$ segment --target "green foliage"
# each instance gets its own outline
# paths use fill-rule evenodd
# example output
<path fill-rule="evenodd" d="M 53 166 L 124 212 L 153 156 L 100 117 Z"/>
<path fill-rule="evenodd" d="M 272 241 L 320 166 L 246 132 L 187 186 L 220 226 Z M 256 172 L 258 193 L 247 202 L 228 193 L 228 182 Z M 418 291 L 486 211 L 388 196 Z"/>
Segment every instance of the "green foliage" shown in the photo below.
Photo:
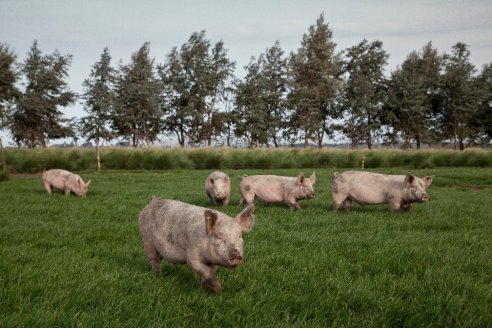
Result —
<path fill-rule="evenodd" d="M 389 56 L 383 48 L 382 42 L 378 40 L 369 42 L 365 38 L 358 45 L 348 48 L 345 55 L 344 72 L 348 74 L 347 85 L 344 95 L 343 107 L 346 114 L 345 126 L 342 130 L 346 137 L 351 140 L 353 149 L 358 143 L 366 143 L 369 149 L 371 149 L 374 136 L 380 131 L 382 111 L 386 90 L 386 79 L 384 76 L 384 68 L 387 64 L 387 60 Z"/>
<path fill-rule="evenodd" d="M 411 151 L 391 150 L 369 151 L 335 150 L 299 149 L 292 148 L 260 149 L 233 149 L 221 148 L 183 149 L 179 148 L 163 149 L 103 148 L 101 152 L 101 161 L 103 169 L 158 170 L 181 169 L 255 169 L 296 168 L 318 168 L 361 169 L 363 160 L 365 169 L 389 168 L 387 167 L 417 169 L 453 166 L 474 167 L 492 167 L 492 152 L 485 150 L 467 150 L 459 153 L 447 150 L 429 150 Z M 77 171 L 89 169 L 96 170 L 96 162 L 95 149 L 5 149 L 6 162 L 11 166 L 13 171 L 19 173 L 34 173 L 53 168 L 61 168 Z"/>
<path fill-rule="evenodd" d="M 21 66 L 21 73 L 25 81 L 25 89 L 17 100 L 11 117 L 10 130 L 16 143 L 32 148 L 38 146 L 45 147 L 50 139 L 58 139 L 76 136 L 71 120 L 64 118 L 60 108 L 68 106 L 74 103 L 77 95 L 69 89 L 68 84 L 65 80 L 68 76 L 68 71 L 72 61 L 72 55 L 63 56 L 57 51 L 49 55 L 43 55 L 35 40 Z"/>
<path fill-rule="evenodd" d="M 94 64 L 91 70 L 90 77 L 83 81 L 84 92 L 83 96 L 84 102 L 84 110 L 89 115 L 81 118 L 79 133 L 89 141 L 95 139 L 97 148 L 101 141 L 110 141 L 114 136 L 109 127 L 111 120 L 111 116 L 114 110 L 115 95 L 114 92 L 114 86 L 116 78 L 116 73 L 115 69 L 111 67 L 111 56 L 108 48 L 104 48 L 99 61 Z"/>
<path fill-rule="evenodd" d="M 156 140 L 158 135 L 161 131 L 161 121 L 160 96 L 162 89 L 161 83 L 157 77 L 156 65 L 153 58 L 150 57 L 150 45 L 147 41 L 138 51 L 132 54 L 131 61 L 129 64 L 121 66 L 118 74 L 115 91 L 116 95 L 115 110 L 112 114 L 112 121 L 113 127 L 118 135 L 128 139 L 134 147 L 145 143 L 147 144 Z"/>
<path fill-rule="evenodd" d="M 388 82 L 388 93 L 383 112 L 384 112 L 382 120 L 394 128 L 389 137 L 390 141 L 396 144 L 399 139 L 403 140 L 403 148 L 410 148 L 410 142 L 415 141 L 418 150 L 424 141 L 430 142 L 430 118 L 433 110 L 432 106 L 437 100 L 437 91 L 439 88 L 439 76 L 442 65 L 441 64 L 442 58 L 438 55 L 437 50 L 432 47 L 432 43 L 430 42 L 423 47 L 421 52 L 414 51 L 409 54 L 401 67 L 396 69 L 392 74 L 391 78 Z"/>
<path fill-rule="evenodd" d="M 14 53 L 6 43 L 0 42 L 0 129 L 2 129 L 7 120 L 8 112 L 7 110 L 9 102 L 18 97 L 19 95 L 19 91 L 15 85 L 18 79 L 18 73 L 15 67 L 16 54 Z"/>
<path fill-rule="evenodd" d="M 287 88 L 287 68 L 286 59 L 282 58 L 284 53 L 280 47 L 278 40 L 273 47 L 267 48 L 265 52 L 260 55 L 256 61 L 254 57 L 245 68 L 246 74 L 245 80 L 236 82 L 235 110 L 233 112 L 236 119 L 235 135 L 239 137 L 243 137 L 247 139 L 250 147 L 262 145 L 268 145 L 271 141 L 276 148 L 279 144 L 280 130 L 288 124 L 285 111 L 285 100 Z"/>
<path fill-rule="evenodd" d="M 322 13 L 314 25 L 309 26 L 308 33 L 304 34 L 301 46 L 296 53 L 292 53 L 289 62 L 289 69 L 290 91 L 288 95 L 288 102 L 291 112 L 288 122 L 287 129 L 291 138 L 295 138 L 299 134 L 304 142 L 304 148 L 308 147 L 309 140 L 313 140 L 321 147 L 325 133 L 330 130 L 329 123 L 331 118 L 338 118 L 336 97 L 340 91 L 342 86 L 340 79 L 340 70 L 342 63 L 339 55 L 335 53 L 336 46 L 332 38 L 333 33 L 324 19 L 324 15 Z"/>
<path fill-rule="evenodd" d="M 445 168 L 412 171 L 419 176 L 434 175 L 434 181 L 429 189 L 430 201 L 425 204 L 416 204 L 410 213 L 395 215 L 385 206 L 354 206 L 351 212 L 330 212 L 330 180 L 334 169 L 317 169 L 316 199 L 301 201 L 302 210 L 292 213 L 283 205 L 256 204 L 256 224 L 251 232 L 243 235 L 245 242 L 245 262 L 234 270 L 219 268 L 217 274 L 223 286 L 222 295 L 214 296 L 199 288 L 199 280 L 188 267 L 163 262 L 163 274 L 152 273 L 143 251 L 137 223 L 138 214 L 153 194 L 219 210 L 233 216 L 241 210 L 236 206 L 213 207 L 203 191 L 203 182 L 211 170 L 184 170 L 141 172 L 113 171 L 98 173 L 87 171 L 79 173 L 86 180 L 91 178 L 93 182 L 85 199 L 57 193 L 50 197 L 45 193 L 39 176 L 15 176 L 0 185 L 2 246 L 0 250 L 0 327 L 30 326 L 151 327 L 207 327 L 228 326 L 261 327 L 361 327 L 426 326 L 487 327 L 492 325 L 492 315 L 490 311 L 492 274 L 490 257 L 492 224 L 489 205 L 492 186 L 491 169 Z M 238 174 L 275 174 L 295 176 L 299 169 L 249 170 L 226 170 L 231 177 L 233 186 L 232 204 L 239 202 Z M 378 170 L 387 173 L 402 173 L 402 168 Z"/>

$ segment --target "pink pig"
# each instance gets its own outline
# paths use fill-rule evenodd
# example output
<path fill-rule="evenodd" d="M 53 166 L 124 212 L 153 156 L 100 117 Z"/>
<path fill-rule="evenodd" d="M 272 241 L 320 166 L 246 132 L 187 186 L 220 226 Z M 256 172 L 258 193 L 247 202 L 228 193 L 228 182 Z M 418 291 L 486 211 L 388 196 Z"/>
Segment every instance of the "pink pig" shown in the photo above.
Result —
<path fill-rule="evenodd" d="M 290 210 L 301 209 L 298 200 L 313 198 L 316 194 L 313 187 L 315 183 L 316 179 L 314 171 L 310 178 L 306 178 L 302 172 L 296 177 L 290 177 L 271 175 L 265 175 L 245 176 L 240 183 L 240 194 L 241 192 L 240 204 L 241 206 L 245 201 L 248 205 L 253 203 L 255 199 L 259 200 L 266 203 L 273 203 L 284 202 L 288 204 Z"/>
<path fill-rule="evenodd" d="M 332 204 L 333 210 L 337 210 L 343 202 L 344 209 L 350 209 L 352 201 L 364 205 L 370 205 L 387 203 L 394 212 L 399 212 L 400 209 L 407 211 L 411 209 L 412 203 L 417 202 L 421 203 L 428 201 L 428 196 L 425 190 L 432 184 L 432 176 L 420 178 L 410 173 L 403 175 L 390 175 L 359 171 L 347 171 L 342 173 L 335 172 L 332 181 Z"/>
<path fill-rule="evenodd" d="M 91 184 L 91 180 L 88 180 L 85 184 L 80 176 L 68 171 L 61 169 L 51 169 L 43 172 L 42 178 L 44 183 L 44 187 L 50 196 L 52 193 L 52 188 L 54 188 L 63 191 L 66 195 L 70 195 L 71 192 L 81 197 L 85 197 L 89 186 Z"/>

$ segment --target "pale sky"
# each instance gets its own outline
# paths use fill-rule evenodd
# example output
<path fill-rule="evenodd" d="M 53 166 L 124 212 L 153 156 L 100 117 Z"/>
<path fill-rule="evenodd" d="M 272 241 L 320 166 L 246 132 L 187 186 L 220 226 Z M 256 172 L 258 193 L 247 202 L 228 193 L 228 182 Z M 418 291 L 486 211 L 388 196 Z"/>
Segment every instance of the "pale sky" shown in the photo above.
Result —
<path fill-rule="evenodd" d="M 127 64 L 132 56 L 146 41 L 150 42 L 151 54 L 158 63 L 165 63 L 165 57 L 173 47 L 181 47 L 193 32 L 206 31 L 206 37 L 213 43 L 223 40 L 230 59 L 236 62 L 236 77 L 244 76 L 243 66 L 249 63 L 251 56 L 257 56 L 278 41 L 286 54 L 299 48 L 303 36 L 322 12 L 333 34 L 333 39 L 339 51 L 358 44 L 362 39 L 382 41 L 384 50 L 389 54 L 387 74 L 402 63 L 411 51 L 421 49 L 429 40 L 442 53 L 451 51 L 451 47 L 459 41 L 467 44 L 471 53 L 471 61 L 479 70 L 483 64 L 492 63 L 492 0 L 459 0 L 411 1 L 387 0 L 364 1 L 304 0 L 300 1 L 286 0 L 239 1 L 235 0 L 143 0 L 139 1 L 121 0 L 0 0 L 0 41 L 8 44 L 18 56 L 19 61 L 23 60 L 34 39 L 38 40 L 38 46 L 44 54 L 52 54 L 56 48 L 61 54 L 73 54 L 73 62 L 69 72 L 69 84 L 72 90 L 78 93 L 82 92 L 82 81 L 88 77 L 92 65 L 99 59 L 104 47 L 108 47 L 112 56 L 114 67 L 121 60 Z M 66 117 L 83 116 L 82 105 L 78 104 L 63 110 Z M 6 133 L 2 131 L 0 136 L 5 137 Z"/>

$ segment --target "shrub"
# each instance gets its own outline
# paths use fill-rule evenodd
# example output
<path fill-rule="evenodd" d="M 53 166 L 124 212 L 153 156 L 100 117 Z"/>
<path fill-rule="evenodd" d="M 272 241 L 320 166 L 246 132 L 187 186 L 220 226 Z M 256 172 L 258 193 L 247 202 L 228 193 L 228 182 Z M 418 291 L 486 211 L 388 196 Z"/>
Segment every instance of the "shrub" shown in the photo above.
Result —
<path fill-rule="evenodd" d="M 4 181 L 8 179 L 9 177 L 10 172 L 9 171 L 6 167 L 2 167 L 4 168 L 0 168 L 0 181 Z"/>
<path fill-rule="evenodd" d="M 313 149 L 284 148 L 278 149 L 246 149 L 210 148 L 190 149 L 176 148 L 156 149 L 103 148 L 101 152 L 101 163 L 103 168 L 110 169 L 143 169 L 147 170 L 190 169 L 222 170 L 229 169 L 264 169 L 287 168 L 320 168 L 361 169 L 363 157 L 365 168 L 403 167 L 421 169 L 447 166 L 492 167 L 492 152 L 487 150 L 469 150 L 461 152 L 446 150 L 359 150 L 325 149 L 321 150 Z M 75 171 L 91 169 L 96 169 L 96 160 L 94 150 L 77 149 L 7 149 L 4 154 L 13 172 L 26 173 L 34 173 L 53 168 L 59 168 Z"/>

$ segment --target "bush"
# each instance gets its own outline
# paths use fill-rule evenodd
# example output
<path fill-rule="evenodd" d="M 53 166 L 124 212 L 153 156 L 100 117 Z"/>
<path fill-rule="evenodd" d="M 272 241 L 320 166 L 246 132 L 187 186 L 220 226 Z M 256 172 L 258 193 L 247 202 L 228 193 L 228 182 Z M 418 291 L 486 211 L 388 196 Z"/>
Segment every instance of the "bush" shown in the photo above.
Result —
<path fill-rule="evenodd" d="M 8 180 L 10 172 L 9 171 L 5 166 L 4 168 L 0 168 L 0 181 L 3 181 Z"/>
<path fill-rule="evenodd" d="M 316 168 L 361 169 L 363 157 L 365 168 L 373 169 L 389 167 L 402 167 L 420 169 L 448 166 L 479 167 L 492 167 L 492 151 L 475 149 L 459 152 L 448 150 L 368 150 L 314 149 L 282 148 L 243 149 L 213 148 L 185 149 L 181 148 L 159 149 L 102 148 L 101 153 L 101 163 L 103 168 L 110 169 L 142 169 L 147 170 L 192 169 L 223 170 L 228 169 L 264 169 L 287 168 Z M 7 149 L 4 154 L 13 172 L 26 173 L 34 173 L 53 168 L 59 168 L 73 171 L 96 170 L 96 158 L 94 150 L 78 149 Z"/>

